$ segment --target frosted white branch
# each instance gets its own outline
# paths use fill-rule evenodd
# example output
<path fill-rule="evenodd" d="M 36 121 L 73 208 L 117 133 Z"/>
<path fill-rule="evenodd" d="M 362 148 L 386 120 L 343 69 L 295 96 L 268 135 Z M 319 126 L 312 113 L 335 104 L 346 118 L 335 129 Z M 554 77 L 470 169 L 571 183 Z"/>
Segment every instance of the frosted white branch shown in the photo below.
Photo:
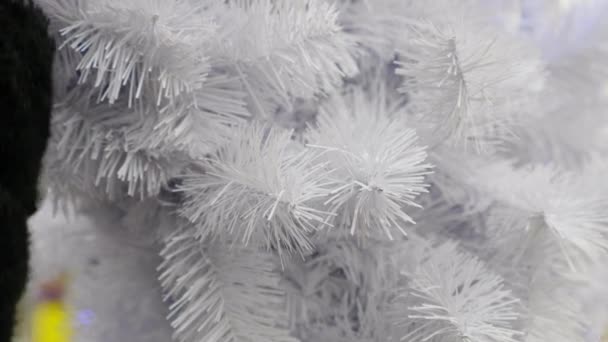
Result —
<path fill-rule="evenodd" d="M 422 246 L 407 246 L 413 249 L 412 259 L 406 262 L 409 266 L 402 271 L 410 280 L 410 294 L 404 294 L 405 301 L 401 303 L 403 325 L 410 327 L 406 335 L 401 338 L 405 341 L 473 341 L 486 342 L 503 341 L 515 342 L 522 333 L 513 328 L 520 316 L 517 299 L 513 297 L 510 290 L 505 287 L 503 279 L 491 271 L 477 258 L 459 250 L 455 243 L 445 243 L 437 246 L 425 245 L 425 240 L 413 239 L 409 244 L 422 244 Z M 402 307 L 408 305 L 407 309 Z"/>
<path fill-rule="evenodd" d="M 470 7 L 465 4 L 454 7 L 447 4 L 449 10 L 443 8 L 426 17 L 414 20 L 406 26 L 407 42 L 400 48 L 397 73 L 404 77 L 402 91 L 411 95 L 413 111 L 420 111 L 426 115 L 438 142 L 449 141 L 466 148 L 473 147 L 480 152 L 492 140 L 510 135 L 511 127 L 520 121 L 521 112 L 530 109 L 532 95 L 541 90 L 544 80 L 543 66 L 539 55 L 531 44 L 526 44 L 525 39 L 502 31 L 486 18 L 475 17 L 476 12 L 468 13 Z"/>
<path fill-rule="evenodd" d="M 312 249 L 309 237 L 310 233 L 328 226 L 329 214 L 317 208 L 317 204 L 328 193 L 325 187 L 327 171 L 322 163 L 315 163 L 315 155 L 300 149 L 291 140 L 291 132 L 269 127 L 256 122 L 233 129 L 233 138 L 213 156 L 199 163 L 200 169 L 193 169 L 191 173 L 185 175 L 180 191 L 184 194 L 186 200 L 180 213 L 187 219 L 198 224 L 200 234 L 224 237 L 232 235 L 243 243 L 248 243 L 253 239 L 256 244 L 264 244 L 281 252 L 301 252 Z"/>
<path fill-rule="evenodd" d="M 127 96 L 130 104 L 142 96 L 142 89 L 151 83 L 157 90 L 157 101 L 174 97 L 201 87 L 210 69 L 208 58 L 204 54 L 204 43 L 215 33 L 216 27 L 212 20 L 213 14 L 207 14 L 209 2 L 204 1 L 194 7 L 188 0 L 169 1 L 153 0 L 134 0 L 130 1 L 114 0 L 53 0 L 45 5 L 53 19 L 64 24 L 60 31 L 64 39 L 59 48 L 69 48 L 79 52 L 82 56 L 77 67 L 80 72 L 80 82 L 93 78 L 95 86 L 101 91 L 101 98 L 113 103 L 121 96 L 122 88 L 126 87 Z"/>
<path fill-rule="evenodd" d="M 309 148 L 318 149 L 321 155 L 336 172 L 330 173 L 332 185 L 330 194 L 324 203 L 337 215 L 337 226 L 348 229 L 351 234 L 358 233 L 369 235 L 375 230 L 382 230 L 389 238 L 393 238 L 392 231 L 396 229 L 405 235 L 404 224 L 414 224 L 412 219 L 405 211 L 407 207 L 418 207 L 414 199 L 421 193 L 426 192 L 425 176 L 430 173 L 431 166 L 425 162 L 427 155 L 423 146 L 419 145 L 415 130 L 408 125 L 405 116 L 390 103 L 382 88 L 371 97 L 360 88 L 343 95 L 336 94 L 321 106 L 317 127 L 311 127 L 307 136 Z"/>
<path fill-rule="evenodd" d="M 255 113 L 267 118 L 276 105 L 288 106 L 290 98 L 297 97 L 310 98 L 316 94 L 332 90 L 341 84 L 343 77 L 353 75 L 358 71 L 354 54 L 354 42 L 345 34 L 337 23 L 338 12 L 335 7 L 323 0 L 264 0 L 254 1 L 245 0 L 233 2 L 225 16 L 219 19 L 222 24 L 222 41 L 218 42 L 216 57 L 233 61 L 242 72 L 243 80 L 249 90 Z"/>
<path fill-rule="evenodd" d="M 165 246 L 161 254 L 164 260 L 159 268 L 161 272 L 160 281 L 166 292 L 165 299 L 169 304 L 170 313 L 168 317 L 175 330 L 174 335 L 179 342 L 197 342 L 201 341 L 218 342 L 298 342 L 295 338 L 290 336 L 285 308 L 285 296 L 279 285 L 280 279 L 275 258 L 255 248 L 214 243 L 205 243 L 197 239 L 191 233 L 178 231 L 166 239 Z"/>
<path fill-rule="evenodd" d="M 600 178 L 598 174 L 594 175 L 588 172 L 579 173 L 571 171 L 563 171 L 553 165 L 544 166 L 536 165 L 521 169 L 515 169 L 507 163 L 499 163 L 480 169 L 477 179 L 483 190 L 497 200 L 517 210 L 528 223 L 525 227 L 532 235 L 534 229 L 544 229 L 548 231 L 573 266 L 585 260 L 595 260 L 608 252 L 608 243 L 606 239 L 608 232 L 608 201 L 604 186 L 597 182 Z"/>

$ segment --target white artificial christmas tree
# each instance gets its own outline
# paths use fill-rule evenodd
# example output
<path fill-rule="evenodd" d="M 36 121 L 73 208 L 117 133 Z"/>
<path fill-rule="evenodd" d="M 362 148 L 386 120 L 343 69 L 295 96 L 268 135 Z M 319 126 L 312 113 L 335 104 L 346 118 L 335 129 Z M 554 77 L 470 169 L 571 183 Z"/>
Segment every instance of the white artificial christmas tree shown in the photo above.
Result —
<path fill-rule="evenodd" d="M 45 182 L 58 209 L 74 205 L 99 217 L 118 214 L 112 229 L 99 227 L 98 236 L 111 236 L 118 246 L 144 246 L 159 268 L 139 278 L 149 282 L 150 309 L 166 317 L 175 342 L 338 342 L 342 341 L 483 342 L 583 342 L 606 323 L 597 320 L 608 311 L 588 307 L 590 293 L 606 296 L 595 284 L 606 278 L 597 271 L 608 258 L 608 184 L 605 180 L 608 118 L 604 112 L 608 26 L 581 13 L 604 10 L 599 1 L 567 2 L 508 0 L 37 0 L 49 16 L 58 45 L 53 136 L 46 158 Z M 128 341 L 167 341 L 167 328 L 157 324 L 158 334 L 148 332 Z M 112 283 L 129 284 L 133 269 L 113 267 Z M 140 300 L 130 295 L 136 287 L 115 286 L 115 296 L 125 303 Z M 76 257 L 80 251 L 76 243 L 69 245 Z M 83 282 L 94 292 L 94 282 Z"/>

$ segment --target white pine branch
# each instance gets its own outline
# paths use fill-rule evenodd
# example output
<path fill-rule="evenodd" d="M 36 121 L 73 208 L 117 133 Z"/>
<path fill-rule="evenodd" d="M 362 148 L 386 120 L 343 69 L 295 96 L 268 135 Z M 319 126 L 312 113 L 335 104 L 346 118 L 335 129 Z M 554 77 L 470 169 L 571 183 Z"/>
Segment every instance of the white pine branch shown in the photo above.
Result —
<path fill-rule="evenodd" d="M 255 248 L 215 243 L 206 243 L 196 238 L 188 230 L 176 232 L 166 239 L 165 246 L 161 254 L 164 260 L 159 269 L 161 270 L 160 281 L 166 293 L 165 299 L 171 304 L 169 318 L 175 330 L 174 335 L 179 342 L 246 342 L 297 342 L 296 338 L 290 336 L 285 308 L 285 296 L 279 285 L 280 278 L 275 257 Z"/>
<path fill-rule="evenodd" d="M 475 17 L 477 13 L 465 4 L 455 6 L 439 0 L 448 7 L 434 10 L 435 2 L 430 3 L 427 16 L 420 18 L 412 18 L 405 28 L 407 41 L 400 47 L 397 74 L 404 76 L 402 91 L 410 95 L 414 111 L 422 111 L 429 121 L 438 142 L 448 141 L 467 148 L 472 144 L 478 150 L 483 150 L 491 140 L 509 135 L 512 125 L 517 124 L 522 111 L 529 110 L 525 106 L 532 103 L 529 99 L 540 90 L 544 80 L 543 66 L 539 55 L 532 44 L 526 44 L 525 39 L 502 31 L 486 18 Z M 425 6 L 419 6 L 424 14 Z"/>
<path fill-rule="evenodd" d="M 157 195 L 168 179 L 180 169 L 182 157 L 176 151 L 148 149 L 140 146 L 133 139 L 138 138 L 145 122 L 138 119 L 138 111 L 131 110 L 131 116 L 101 105 L 92 106 L 76 102 L 67 102 L 58 106 L 53 119 L 53 153 L 57 153 L 57 160 L 66 169 L 90 174 L 88 180 L 94 182 L 88 186 L 103 188 L 109 198 L 114 198 L 124 192 L 130 196 L 137 196 L 144 198 Z M 75 96 L 83 94 L 76 92 Z"/>
<path fill-rule="evenodd" d="M 205 42 L 212 36 L 216 29 L 211 13 L 206 13 L 210 6 L 208 2 L 203 1 L 195 7 L 189 0 L 168 1 L 156 0 L 53 0 L 45 2 L 44 6 L 53 20 L 62 24 L 60 32 L 64 40 L 59 48 L 69 48 L 79 52 L 82 56 L 77 67 L 80 72 L 80 82 L 92 78 L 102 97 L 112 103 L 120 97 L 123 86 L 127 88 L 129 103 L 142 96 L 142 89 L 149 83 L 154 83 L 157 90 L 157 101 L 197 89 L 203 84 L 210 69 L 208 58 L 202 54 Z"/>
<path fill-rule="evenodd" d="M 129 109 L 126 99 L 120 99 L 112 106 L 95 102 L 95 98 L 84 84 L 67 93 L 57 107 L 53 125 L 56 150 L 65 167 L 80 170 L 87 164 L 87 172 L 94 172 L 94 187 L 104 183 L 109 194 L 116 191 L 113 184 L 125 182 L 128 186 L 127 193 L 131 196 L 149 197 L 158 194 L 160 189 L 185 161 L 186 157 L 201 158 L 204 154 L 214 150 L 231 136 L 231 127 L 236 125 L 249 115 L 245 107 L 244 96 L 237 78 L 226 75 L 212 75 L 202 88 L 180 96 L 177 102 L 163 102 L 161 107 L 147 102 L 139 102 Z"/>
<path fill-rule="evenodd" d="M 334 335 L 337 341 L 348 338 L 352 341 L 385 341 L 392 331 L 391 322 L 387 319 L 386 310 L 398 276 L 391 261 L 390 247 L 383 243 L 370 243 L 365 246 L 360 245 L 358 241 L 351 237 L 344 238 L 334 234 L 319 234 L 315 240 L 316 250 L 304 259 L 294 258 L 289 261 L 283 271 L 288 297 L 288 305 L 292 326 L 298 337 L 305 341 L 316 341 Z"/>
<path fill-rule="evenodd" d="M 538 230 L 549 232 L 548 233 L 574 268 L 580 263 L 596 260 L 608 252 L 608 200 L 601 178 L 593 166 L 589 169 L 596 171 L 595 175 L 590 172 L 578 172 L 561 170 L 553 165 L 533 165 L 520 169 L 515 169 L 507 163 L 497 163 L 479 170 L 477 186 L 481 187 L 487 194 L 503 204 L 517 210 L 526 226 L 513 228 L 525 229 L 530 236 Z"/>
<path fill-rule="evenodd" d="M 528 316 L 525 328 L 527 332 L 524 342 L 542 342 L 546 341 L 565 342 L 583 342 L 588 340 L 585 336 L 588 322 L 583 321 L 586 317 L 580 302 L 575 298 L 571 292 L 561 289 L 556 291 L 552 288 L 556 283 L 563 284 L 563 279 L 553 278 L 550 282 L 546 282 L 543 286 L 539 286 L 530 293 L 531 298 L 527 303 Z M 582 288 L 586 284 L 578 284 L 576 288 Z"/>
<path fill-rule="evenodd" d="M 105 200 L 109 197 L 105 192 L 94 185 L 95 183 L 93 172 L 85 168 L 76 169 L 65 164 L 65 159 L 61 157 L 57 150 L 56 142 L 51 140 L 48 145 L 40 180 L 42 186 L 41 193 L 46 194 L 51 200 L 53 211 L 55 213 L 61 213 L 68 217 L 72 209 L 81 207 L 80 203 L 84 201 L 101 202 Z"/>
<path fill-rule="evenodd" d="M 520 315 L 518 301 L 505 286 L 502 278 L 491 271 L 477 258 L 459 250 L 457 245 L 450 242 L 434 246 L 423 240 L 416 238 L 407 243 L 409 258 L 402 272 L 410 281 L 409 288 L 411 292 L 403 294 L 405 301 L 398 301 L 397 313 L 401 315 L 401 325 L 408 327 L 406 335 L 401 338 L 405 341 L 473 341 L 484 342 L 506 341 L 516 342 L 521 333 L 513 328 Z"/>
<path fill-rule="evenodd" d="M 353 53 L 354 44 L 337 23 L 338 12 L 335 7 L 323 0 L 262 0 L 254 1 L 245 0 L 234 2 L 221 20 L 222 26 L 222 40 L 218 42 L 218 52 L 215 58 L 228 59 L 235 64 L 249 93 L 253 112 L 268 119 L 277 105 L 289 106 L 290 98 L 310 98 L 319 93 L 330 91 L 340 85 L 343 77 L 357 73 L 357 68 Z"/>
<path fill-rule="evenodd" d="M 311 127 L 307 135 L 308 147 L 319 150 L 321 155 L 336 172 L 331 173 L 332 190 L 325 202 L 332 212 L 337 215 L 337 226 L 348 228 L 351 234 L 358 233 L 368 236 L 375 230 L 382 230 L 389 238 L 393 238 L 392 230 L 397 229 L 405 234 L 404 224 L 414 223 L 410 216 L 404 211 L 407 206 L 417 207 L 415 200 L 420 193 L 426 192 L 425 176 L 430 173 L 431 166 L 425 162 L 427 155 L 424 147 L 419 145 L 415 130 L 409 126 L 403 113 L 387 99 L 386 90 L 380 87 L 378 93 L 368 94 L 359 87 L 343 95 L 336 94 L 321 106 L 317 127 Z"/>
<path fill-rule="evenodd" d="M 237 76 L 233 76 L 226 74 L 211 74 L 201 88 L 183 96 L 159 109 L 153 129 L 142 132 L 141 146 L 153 149 L 159 149 L 171 146 L 178 150 L 183 151 L 193 159 L 198 159 L 220 147 L 232 134 L 231 130 L 235 126 L 243 123 L 244 119 L 250 116 L 245 100 L 246 94 L 242 88 L 240 80 Z"/>
<path fill-rule="evenodd" d="M 309 236 L 314 231 L 326 227 L 329 214 L 316 208 L 318 202 L 327 194 L 325 165 L 315 162 L 315 155 L 300 149 L 291 140 L 291 132 L 255 122 L 250 125 L 243 125 L 234 129 L 232 140 L 211 157 L 198 163 L 199 169 L 194 169 L 184 177 L 180 190 L 185 196 L 185 202 L 179 213 L 187 219 L 198 224 L 200 234 L 221 237 L 235 235 L 234 239 L 247 244 L 253 238 L 257 244 L 264 244 L 281 252 L 303 252 L 312 248 Z"/>

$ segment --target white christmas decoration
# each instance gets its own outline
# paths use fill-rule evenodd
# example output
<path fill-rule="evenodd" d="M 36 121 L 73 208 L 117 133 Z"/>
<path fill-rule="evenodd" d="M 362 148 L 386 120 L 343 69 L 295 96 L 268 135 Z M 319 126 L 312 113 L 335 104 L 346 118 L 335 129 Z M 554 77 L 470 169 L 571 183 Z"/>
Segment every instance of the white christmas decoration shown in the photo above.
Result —
<path fill-rule="evenodd" d="M 519 318 L 518 301 L 505 286 L 503 279 L 484 266 L 483 262 L 474 257 L 459 251 L 454 243 L 447 243 L 431 248 L 424 246 L 425 240 L 411 240 L 416 243 L 422 245 L 412 248 L 415 252 L 410 257 L 408 268 L 402 271 L 410 280 L 410 293 L 404 292 L 405 300 L 396 311 L 401 313 L 404 323 L 410 326 L 407 335 L 402 337 L 402 340 L 413 341 L 439 341 L 452 337 L 458 337 L 465 341 L 516 341 L 521 332 L 513 329 L 514 322 Z M 418 264 L 410 264 L 413 260 Z"/>
<path fill-rule="evenodd" d="M 316 230 L 328 225 L 329 213 L 316 208 L 315 201 L 327 195 L 324 177 L 326 171 L 323 164 L 313 164 L 316 156 L 305 150 L 298 152 L 291 151 L 291 132 L 276 128 L 267 129 L 264 125 L 254 125 L 235 130 L 235 137 L 224 147 L 219 150 L 216 157 L 207 158 L 189 175 L 185 175 L 180 189 L 184 194 L 184 206 L 180 213 L 189 220 L 199 224 L 199 235 L 206 238 L 209 234 L 213 238 L 233 234 L 235 239 L 240 240 L 246 244 L 253 238 L 259 243 L 265 243 L 281 252 L 284 248 L 289 252 L 297 251 L 301 253 L 312 248 L 308 235 Z"/>
<path fill-rule="evenodd" d="M 404 210 L 408 206 L 418 206 L 415 201 L 416 196 L 427 191 L 424 176 L 430 172 L 430 165 L 425 163 L 426 153 L 423 146 L 419 146 L 415 130 L 408 126 L 406 114 L 386 97 L 385 90 L 380 87 L 375 97 L 371 98 L 362 89 L 357 88 L 343 95 L 335 95 L 320 107 L 317 127 L 311 128 L 307 136 L 307 146 L 321 151 L 321 155 L 335 171 L 331 173 L 332 183 L 331 191 L 324 203 L 338 217 L 336 226 L 349 227 L 351 235 L 360 229 L 370 236 L 369 229 L 380 229 L 390 238 L 394 238 L 392 231 L 396 229 L 406 235 L 403 225 L 416 223 Z"/>
<path fill-rule="evenodd" d="M 81 71 L 80 82 L 84 82 L 94 72 L 94 83 L 97 88 L 102 89 L 101 99 L 107 98 L 111 104 L 117 99 L 123 86 L 129 87 L 129 101 L 141 97 L 142 90 L 151 78 L 155 80 L 154 86 L 158 87 L 158 102 L 163 97 L 172 98 L 182 93 L 198 88 L 203 84 L 210 67 L 207 56 L 201 51 L 215 30 L 209 11 L 201 11 L 207 7 L 203 4 L 196 6 L 183 1 L 174 2 L 158 1 L 111 1 L 93 2 L 74 0 L 66 0 L 49 4 L 56 18 L 69 24 L 60 30 L 60 34 L 65 38 L 64 44 L 83 54 L 76 68 Z"/>
<path fill-rule="evenodd" d="M 279 285 L 280 277 L 276 270 L 277 265 L 274 258 L 268 253 L 264 258 L 256 248 L 232 248 L 228 245 L 202 242 L 189 233 L 177 232 L 169 237 L 165 247 L 161 254 L 165 260 L 160 267 L 163 272 L 160 276 L 161 284 L 166 288 L 172 288 L 165 296 L 171 300 L 169 319 L 172 320 L 176 338 L 182 341 L 198 341 L 205 340 L 226 341 L 259 340 L 289 342 L 298 341 L 290 336 L 286 323 L 286 312 L 281 316 L 284 305 L 284 293 Z M 259 254 L 257 258 L 251 258 L 251 254 Z M 285 326 L 280 326 L 281 321 Z"/>
<path fill-rule="evenodd" d="M 605 188 L 597 185 L 585 184 L 590 178 L 571 172 L 560 172 L 550 166 L 532 166 L 522 170 L 514 170 L 505 164 L 487 167 L 491 170 L 482 170 L 478 176 L 479 184 L 487 184 L 487 192 L 501 202 L 515 209 L 510 215 L 517 215 L 517 219 L 523 219 L 523 229 L 530 235 L 538 234 L 537 230 L 547 230 L 549 234 L 561 248 L 564 255 L 572 263 L 577 262 L 576 255 L 582 254 L 588 258 L 594 259 L 602 256 L 607 249 L 606 238 L 608 226 L 608 218 L 606 214 L 608 206 L 605 195 Z M 491 174 L 492 180 L 483 179 Z M 496 177 L 502 178 L 500 182 L 496 182 Z"/>
<path fill-rule="evenodd" d="M 608 315 L 608 309 L 589 306 L 589 297 L 605 296 L 600 270 L 608 259 L 608 216 L 606 83 L 606 26 L 600 19 L 608 9 L 597 1 L 434 0 L 36 0 L 49 16 L 58 48 L 55 69 L 55 109 L 43 180 L 57 209 L 76 207 L 103 221 L 113 212 L 110 227 L 86 230 L 103 237 L 103 248 L 112 240 L 155 256 L 140 270 L 155 291 L 141 293 L 156 315 L 166 315 L 165 325 L 155 324 L 137 339 L 103 332 L 114 341 L 166 342 L 170 334 L 176 342 L 391 342 L 576 342 L 598 333 Z M 140 300 L 130 285 L 132 269 L 112 268 L 117 300 L 124 305 Z M 72 242 L 67 265 L 89 254 L 87 244 Z M 106 321 L 96 320 L 98 326 L 117 330 L 100 302 Z M 105 258 L 134 257 L 108 249 Z M 133 308 L 129 312 L 128 323 L 137 319 Z M 96 284 L 96 278 L 79 283 Z"/>
<path fill-rule="evenodd" d="M 221 40 L 211 48 L 218 51 L 210 53 L 221 63 L 231 63 L 240 77 L 251 101 L 250 109 L 255 114 L 262 117 L 269 117 L 278 106 L 292 107 L 291 97 L 301 97 L 308 98 L 318 93 L 330 91 L 341 83 L 343 77 L 355 75 L 357 69 L 354 57 L 356 53 L 354 42 L 343 32 L 337 22 L 338 12 L 335 7 L 325 1 L 296 0 L 292 1 L 253 1 L 244 0 L 231 2 L 217 20 L 223 25 L 218 30 Z"/>
<path fill-rule="evenodd" d="M 437 137 L 467 147 L 472 144 L 475 149 L 480 150 L 489 142 L 511 133 L 511 125 L 518 123 L 517 118 L 529 103 L 527 99 L 542 86 L 542 66 L 533 49 L 527 47 L 525 37 L 511 36 L 490 23 L 493 18 L 475 15 L 476 8 L 466 2 L 449 13 L 443 8 L 423 8 L 431 13 L 428 17 L 418 18 L 404 26 L 408 40 L 398 51 L 399 55 L 398 66 L 396 73 L 403 76 L 404 82 L 401 91 L 410 94 L 412 105 L 427 120 L 432 120 L 430 129 Z"/>

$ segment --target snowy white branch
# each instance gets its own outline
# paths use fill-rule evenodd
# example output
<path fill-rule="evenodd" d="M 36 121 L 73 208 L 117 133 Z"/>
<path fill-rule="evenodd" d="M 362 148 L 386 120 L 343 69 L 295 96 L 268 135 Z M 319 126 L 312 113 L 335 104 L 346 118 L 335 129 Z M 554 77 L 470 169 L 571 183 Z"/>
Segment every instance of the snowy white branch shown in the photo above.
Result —
<path fill-rule="evenodd" d="M 161 272 L 160 281 L 166 292 L 165 299 L 171 304 L 169 317 L 175 330 L 174 336 L 181 342 L 215 341 L 222 342 L 238 342 L 242 341 L 263 342 L 297 342 L 287 328 L 287 317 L 285 309 L 284 294 L 280 288 L 276 259 L 272 256 L 254 248 L 202 242 L 190 233 L 178 231 L 167 238 L 164 249 L 161 254 L 165 260 L 160 267 Z"/>
<path fill-rule="evenodd" d="M 393 238 L 392 231 L 397 230 L 405 234 L 404 225 L 415 223 L 405 211 L 407 207 L 418 207 L 414 199 L 421 193 L 426 192 L 425 175 L 429 174 L 431 166 L 425 162 L 426 156 L 425 148 L 418 143 L 415 130 L 409 126 L 404 114 L 394 107 L 381 90 L 372 97 L 360 88 L 355 89 L 343 95 L 336 94 L 321 106 L 317 127 L 311 127 L 307 135 L 308 147 L 319 150 L 321 155 L 336 172 L 331 173 L 331 192 L 324 203 L 337 215 L 336 227 L 348 229 L 351 234 L 371 235 L 373 230 L 382 230 L 389 238 Z"/>
<path fill-rule="evenodd" d="M 143 88 L 152 84 L 157 90 L 157 102 L 166 97 L 170 99 L 182 93 L 200 88 L 211 68 L 208 59 L 204 54 L 205 41 L 209 39 L 217 29 L 212 20 L 213 16 L 205 13 L 209 6 L 204 0 L 197 6 L 186 0 L 173 1 L 147 0 L 124 1 L 118 0 L 52 0 L 45 4 L 53 19 L 64 24 L 60 31 L 64 39 L 60 48 L 69 48 L 79 52 L 82 56 L 77 67 L 81 83 L 89 78 L 94 79 L 94 85 L 100 90 L 102 99 L 107 99 L 111 103 L 115 102 L 121 94 L 122 88 L 126 85 L 129 103 L 141 97 Z"/>
<path fill-rule="evenodd" d="M 405 28 L 407 40 L 399 50 L 399 56 L 397 73 L 403 76 L 404 82 L 401 90 L 411 95 L 413 111 L 422 111 L 429 119 L 438 143 L 447 138 L 449 142 L 468 148 L 483 150 L 491 140 L 509 135 L 513 125 L 518 123 L 522 111 L 532 104 L 528 99 L 542 88 L 544 80 L 543 65 L 532 44 L 526 45 L 525 39 L 502 31 L 486 18 L 475 17 L 476 12 L 467 12 L 471 7 L 460 3 L 453 11 L 442 8 L 426 18 L 412 19 Z M 448 9 L 454 7 L 446 3 Z"/>
<path fill-rule="evenodd" d="M 480 260 L 459 250 L 455 243 L 447 243 L 436 246 L 424 246 L 425 241 L 414 239 L 410 244 L 416 243 L 424 245 L 416 247 L 408 246 L 414 249 L 414 254 L 409 267 L 402 273 L 410 279 L 411 294 L 404 294 L 405 301 L 399 304 L 408 308 L 402 307 L 402 324 L 409 327 L 407 334 L 401 338 L 405 341 L 482 341 L 486 342 L 501 341 L 515 342 L 523 334 L 512 327 L 519 317 L 518 299 L 514 298 L 501 277 L 492 273 Z"/>
<path fill-rule="evenodd" d="M 235 129 L 233 138 L 213 156 L 205 159 L 198 164 L 199 168 L 194 169 L 184 177 L 180 190 L 185 195 L 185 202 L 181 211 L 182 216 L 197 224 L 200 235 L 218 237 L 235 236 L 232 238 L 247 244 L 253 239 L 258 244 L 264 244 L 281 252 L 302 252 L 312 249 L 309 235 L 316 230 L 328 227 L 329 213 L 317 208 L 317 203 L 327 195 L 325 174 L 328 172 L 323 163 L 315 163 L 316 156 L 291 142 L 291 132 L 257 123 L 249 126 L 245 125 Z"/>

